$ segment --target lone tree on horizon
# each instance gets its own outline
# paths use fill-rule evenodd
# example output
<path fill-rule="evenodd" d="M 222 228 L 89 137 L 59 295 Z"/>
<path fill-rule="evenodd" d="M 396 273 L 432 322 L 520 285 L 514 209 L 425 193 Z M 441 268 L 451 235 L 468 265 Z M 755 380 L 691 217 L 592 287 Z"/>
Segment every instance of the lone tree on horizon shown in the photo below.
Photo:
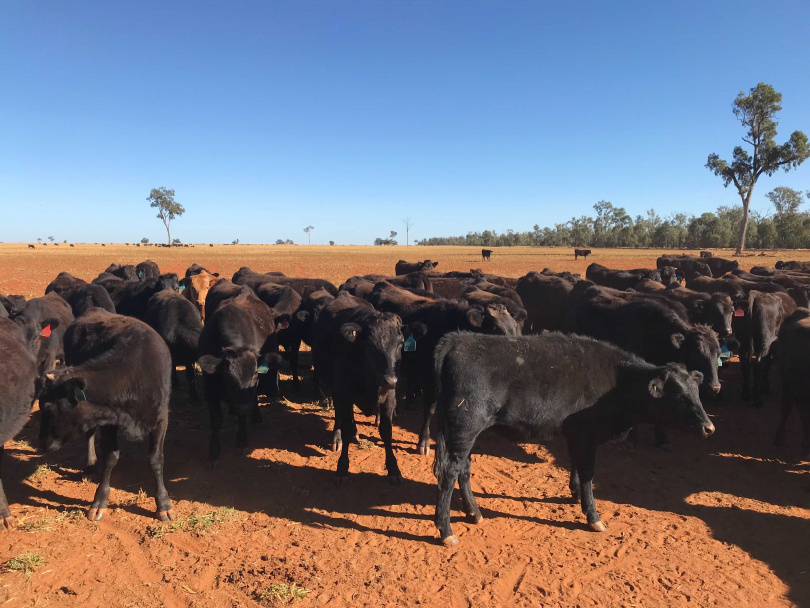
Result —
<path fill-rule="evenodd" d="M 310 225 L 309 225 L 302 230 L 307 234 L 308 238 L 308 244 L 311 244 L 311 240 L 310 233 L 314 228 L 314 226 Z"/>
<path fill-rule="evenodd" d="M 402 219 L 402 223 L 403 223 L 406 229 L 406 246 L 409 246 L 409 231 L 412 226 L 413 228 L 413 221 L 410 215 Z"/>
<path fill-rule="evenodd" d="M 756 87 L 752 88 L 749 95 L 740 92 L 733 103 L 732 110 L 735 116 L 748 130 L 742 140 L 753 147 L 753 156 L 749 156 L 748 152 L 741 146 L 736 146 L 733 151 L 733 161 L 730 165 L 716 154 L 710 154 L 705 166 L 722 179 L 725 187 L 734 184 L 742 201 L 743 215 L 740 223 L 736 256 L 744 250 L 750 203 L 755 185 L 762 174 L 771 175 L 781 168 L 786 172 L 797 167 L 810 156 L 810 149 L 807 136 L 801 131 L 794 131 L 787 142 L 780 146 L 773 141 L 777 133 L 776 113 L 781 110 L 782 95 L 774 90 L 773 86 L 760 82 Z"/>
<path fill-rule="evenodd" d="M 170 230 L 170 222 L 183 214 L 185 210 L 181 205 L 174 200 L 175 190 L 162 187 L 160 188 L 152 189 L 150 195 L 146 200 L 150 202 L 150 206 L 158 209 L 157 217 L 162 220 L 167 231 L 167 243 L 171 247 L 172 241 Z"/>

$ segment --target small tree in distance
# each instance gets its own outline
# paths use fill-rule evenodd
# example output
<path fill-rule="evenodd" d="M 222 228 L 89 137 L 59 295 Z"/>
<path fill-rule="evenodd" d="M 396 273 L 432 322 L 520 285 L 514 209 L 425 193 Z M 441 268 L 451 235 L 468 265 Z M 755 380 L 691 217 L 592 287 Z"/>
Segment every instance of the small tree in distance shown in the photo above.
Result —
<path fill-rule="evenodd" d="M 310 225 L 309 225 L 302 230 L 307 234 L 308 238 L 308 244 L 311 244 L 311 240 L 310 233 L 314 228 L 314 226 Z"/>
<path fill-rule="evenodd" d="M 183 214 L 185 210 L 181 205 L 174 200 L 175 190 L 162 187 L 151 190 L 150 195 L 147 199 L 150 203 L 150 207 L 158 209 L 157 217 L 162 220 L 167 231 L 167 242 L 170 246 L 172 243 L 170 228 L 171 221 Z"/>
<path fill-rule="evenodd" d="M 55 240 L 56 239 L 52 236 L 50 236 L 48 237 L 49 241 L 53 243 Z"/>
<path fill-rule="evenodd" d="M 143 244 L 147 244 L 149 243 L 149 239 L 145 237 L 143 237 L 140 242 Z"/>

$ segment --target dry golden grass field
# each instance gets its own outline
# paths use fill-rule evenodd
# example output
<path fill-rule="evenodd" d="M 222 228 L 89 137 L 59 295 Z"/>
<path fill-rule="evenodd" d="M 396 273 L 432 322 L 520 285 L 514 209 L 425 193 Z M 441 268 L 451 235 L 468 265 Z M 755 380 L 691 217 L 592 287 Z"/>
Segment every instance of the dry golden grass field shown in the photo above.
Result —
<path fill-rule="evenodd" d="M 358 417 L 362 441 L 352 447 L 351 478 L 338 489 L 331 483 L 338 456 L 329 450 L 331 413 L 318 407 L 308 370 L 300 393 L 294 392 L 287 376 L 282 375 L 281 398 L 262 401 L 263 425 L 249 430 L 250 449 L 242 456 L 235 447 L 235 423 L 225 423 L 222 460 L 213 472 L 205 466 L 208 426 L 205 406 L 189 403 L 183 379 L 173 398 L 166 454 L 166 484 L 175 506 L 176 522 L 164 525 L 154 519 L 153 483 L 143 444 L 123 444 L 120 462 L 113 473 L 110 511 L 100 523 L 83 519 L 96 485 L 81 478 L 82 447 L 78 442 L 46 456 L 36 453 L 37 411 L 19 437 L 6 445 L 1 471 L 18 529 L 0 533 L 0 607 L 126 607 L 391 606 L 732 606 L 737 607 L 810 606 L 810 480 L 807 463 L 796 462 L 801 438 L 794 419 L 785 448 L 771 446 L 778 418 L 779 374 L 763 409 L 740 401 L 737 363 L 720 368 L 723 400 L 704 404 L 718 430 L 708 441 L 673 433 L 670 453 L 651 448 L 651 430 L 642 430 L 639 449 L 618 442 L 600 447 L 594 495 L 608 530 L 602 534 L 587 531 L 579 507 L 568 500 L 567 456 L 561 443 L 515 444 L 495 431 L 482 437 L 473 456 L 472 484 L 485 518 L 478 526 L 467 522 L 454 502 L 453 526 L 462 543 L 451 550 L 440 545 L 432 522 L 436 490 L 431 458 L 420 457 L 414 450 L 422 412 L 401 407 L 395 421 L 394 444 L 405 481 L 392 487 L 384 477 L 384 454 L 373 419 Z M 438 270 L 482 269 L 509 277 L 546 267 L 583 273 L 592 260 L 613 268 L 654 267 L 659 250 L 595 250 L 589 259 L 574 261 L 572 249 L 496 248 L 490 262 L 481 262 L 480 247 L 231 246 L 163 248 L 116 245 L 52 245 L 0 244 L 0 293 L 39 296 L 60 270 L 90 280 L 112 263 L 135 263 L 149 258 L 180 275 L 193 261 L 228 276 L 241 267 L 328 279 L 337 284 L 353 274 L 392 273 L 396 260 L 438 259 Z M 739 258 L 744 269 L 782 259 L 810 260 L 810 251 Z"/>

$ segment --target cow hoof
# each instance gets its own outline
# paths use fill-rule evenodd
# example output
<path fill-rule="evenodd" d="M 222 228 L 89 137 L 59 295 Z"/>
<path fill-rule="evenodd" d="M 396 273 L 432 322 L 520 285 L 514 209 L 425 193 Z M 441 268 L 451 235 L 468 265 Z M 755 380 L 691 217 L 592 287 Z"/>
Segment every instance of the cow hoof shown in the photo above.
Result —
<path fill-rule="evenodd" d="M 480 513 L 472 514 L 468 514 L 468 517 L 471 523 L 476 525 L 480 523 L 483 519 L 482 513 L 478 512 Z"/>
<path fill-rule="evenodd" d="M 161 511 L 157 512 L 158 519 L 163 522 L 172 521 L 174 520 L 174 516 L 173 509 L 169 509 L 168 511 Z"/>
<path fill-rule="evenodd" d="M 601 520 L 597 520 L 599 521 L 593 522 L 588 524 L 590 528 L 594 531 L 599 532 L 603 532 L 607 529 L 604 523 L 601 522 Z"/>
<path fill-rule="evenodd" d="M 87 513 L 87 519 L 90 521 L 99 521 L 103 518 L 106 513 L 106 508 L 99 508 L 91 507 Z"/>
<path fill-rule="evenodd" d="M 430 446 L 428 445 L 421 445 L 418 447 L 418 451 L 421 456 L 429 456 L 430 452 Z"/>
<path fill-rule="evenodd" d="M 442 539 L 442 544 L 446 547 L 451 547 L 455 546 L 459 544 L 459 540 L 457 536 L 452 535 Z"/>
<path fill-rule="evenodd" d="M 399 474 L 394 474 L 392 475 L 388 475 L 388 479 L 391 484 L 394 485 L 401 485 L 403 480 L 402 476 Z"/>
<path fill-rule="evenodd" d="M 331 448 L 333 452 L 337 452 L 341 451 L 342 447 L 342 442 L 333 442 Z"/>
<path fill-rule="evenodd" d="M 14 529 L 15 525 L 13 516 L 8 516 L 3 518 L 2 523 L 5 528 L 5 529 L 10 530 Z"/>

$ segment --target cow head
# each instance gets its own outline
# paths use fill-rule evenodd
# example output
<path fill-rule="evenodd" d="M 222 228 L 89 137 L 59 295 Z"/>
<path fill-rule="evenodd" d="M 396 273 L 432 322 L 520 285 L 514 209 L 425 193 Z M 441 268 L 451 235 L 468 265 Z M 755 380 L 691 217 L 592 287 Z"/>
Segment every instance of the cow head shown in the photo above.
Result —
<path fill-rule="evenodd" d="M 684 365 L 671 363 L 664 367 L 657 368 L 648 373 L 639 375 L 637 388 L 641 394 L 638 400 L 640 410 L 639 421 L 654 423 L 664 427 L 690 432 L 694 432 L 706 437 L 714 433 L 715 427 L 707 415 L 700 401 L 699 388 L 704 379 L 699 371 L 688 371 Z"/>
<path fill-rule="evenodd" d="M 200 312 L 203 319 L 205 319 L 205 300 L 209 290 L 219 279 L 219 277 L 203 271 L 199 273 L 185 278 L 178 283 L 183 289 L 183 293 L 197 308 Z"/>
<path fill-rule="evenodd" d="M 716 333 L 708 325 L 698 324 L 685 334 L 676 333 L 671 336 L 673 344 L 680 353 L 680 359 L 687 369 L 700 372 L 705 386 L 715 393 L 719 392 L 721 387 L 718 376 L 718 362 L 720 355 L 720 344 Z"/>
<path fill-rule="evenodd" d="M 245 347 L 229 347 L 223 349 L 219 357 L 207 354 L 199 358 L 198 363 L 203 373 L 218 378 L 221 384 L 224 400 L 237 409 L 246 409 L 254 405 L 258 397 L 258 387 L 260 375 L 267 373 L 272 369 L 276 369 L 281 361 L 281 356 L 277 353 L 273 352 L 261 354 L 253 349 Z"/>
<path fill-rule="evenodd" d="M 23 336 L 31 351 L 37 358 L 38 369 L 40 373 L 47 371 L 43 367 L 45 356 L 44 350 L 51 339 L 51 332 L 59 327 L 59 320 L 55 318 L 48 318 L 43 321 L 39 321 L 24 312 L 11 318 L 21 329 Z"/>
<path fill-rule="evenodd" d="M 343 339 L 361 349 L 367 372 L 374 380 L 381 398 L 396 387 L 399 364 L 402 356 L 405 339 L 409 338 L 416 342 L 418 349 L 418 340 L 428 332 L 425 324 L 416 322 L 404 326 L 398 315 L 391 313 L 378 313 L 363 320 L 362 324 L 350 322 L 344 324 L 339 328 L 340 334 Z"/>
<path fill-rule="evenodd" d="M 85 379 L 63 373 L 52 372 L 44 375 L 40 380 L 39 403 L 41 415 L 39 438 L 39 450 L 45 452 L 58 450 L 65 442 L 77 437 L 97 425 L 87 410 L 87 383 Z"/>
<path fill-rule="evenodd" d="M 521 334 L 521 328 L 522 324 L 525 319 L 525 311 L 522 319 L 519 320 L 509 313 L 505 306 L 501 304 L 490 304 L 484 308 L 472 307 L 466 312 L 466 319 L 469 324 L 468 329 L 480 333 L 513 336 L 517 336 Z"/>

